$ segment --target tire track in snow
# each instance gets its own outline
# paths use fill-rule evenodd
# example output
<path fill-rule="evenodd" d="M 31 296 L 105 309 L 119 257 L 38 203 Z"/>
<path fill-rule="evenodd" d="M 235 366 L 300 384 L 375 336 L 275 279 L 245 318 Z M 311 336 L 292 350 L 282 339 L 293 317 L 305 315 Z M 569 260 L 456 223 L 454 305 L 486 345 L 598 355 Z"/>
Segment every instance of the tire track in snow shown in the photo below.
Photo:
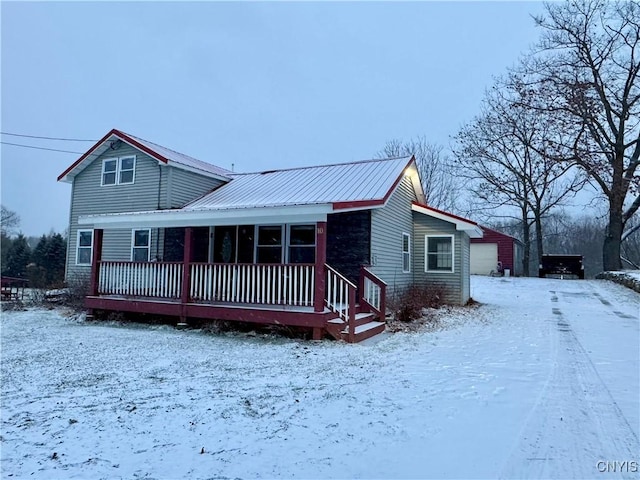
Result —
<path fill-rule="evenodd" d="M 611 475 L 601 473 L 597 467 L 599 461 L 636 461 L 639 444 L 637 436 L 597 371 L 587 352 L 578 339 L 561 307 L 562 292 L 551 291 L 551 316 L 545 320 L 555 324 L 551 334 L 553 366 L 544 386 L 501 473 L 501 478 L 591 478 L 596 476 L 606 478 Z M 616 478 L 637 478 L 637 472 L 616 472 Z M 593 293 L 583 291 L 581 295 L 589 295 L 598 299 L 604 306 L 611 303 Z M 577 459 L 592 458 L 591 464 L 587 465 Z M 567 291 L 568 296 L 576 294 Z"/>

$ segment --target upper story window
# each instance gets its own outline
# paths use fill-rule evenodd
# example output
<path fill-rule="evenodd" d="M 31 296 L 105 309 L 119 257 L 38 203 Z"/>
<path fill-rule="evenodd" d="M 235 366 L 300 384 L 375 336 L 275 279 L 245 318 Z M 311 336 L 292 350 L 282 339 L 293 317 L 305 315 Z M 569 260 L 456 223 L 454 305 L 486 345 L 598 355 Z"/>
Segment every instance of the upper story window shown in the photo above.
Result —
<path fill-rule="evenodd" d="M 136 158 L 135 156 L 125 156 L 123 157 L 103 159 L 102 168 L 101 185 L 103 186 L 123 184 L 130 184 L 134 183 Z"/>

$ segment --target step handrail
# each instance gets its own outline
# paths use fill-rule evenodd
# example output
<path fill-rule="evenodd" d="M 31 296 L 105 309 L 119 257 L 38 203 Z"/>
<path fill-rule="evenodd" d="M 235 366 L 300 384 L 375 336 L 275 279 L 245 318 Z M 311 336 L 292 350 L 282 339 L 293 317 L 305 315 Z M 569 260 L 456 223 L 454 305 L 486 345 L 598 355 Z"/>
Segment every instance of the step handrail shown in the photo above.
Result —
<path fill-rule="evenodd" d="M 353 343 L 355 339 L 356 294 L 357 286 L 329 265 L 325 264 L 327 275 L 325 294 L 325 304 L 327 308 L 337 314 L 348 326 L 349 343 Z"/>
<path fill-rule="evenodd" d="M 379 319 L 384 322 L 386 315 L 386 293 L 387 283 L 368 269 L 367 267 L 363 265 L 360 271 L 360 301 L 365 304 L 378 315 Z"/>

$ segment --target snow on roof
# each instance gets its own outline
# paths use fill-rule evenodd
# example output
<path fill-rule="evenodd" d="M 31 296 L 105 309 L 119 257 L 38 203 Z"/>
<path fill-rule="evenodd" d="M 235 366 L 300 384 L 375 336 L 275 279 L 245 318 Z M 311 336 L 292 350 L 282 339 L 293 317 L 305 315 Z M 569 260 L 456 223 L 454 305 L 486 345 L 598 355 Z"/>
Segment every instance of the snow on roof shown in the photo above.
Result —
<path fill-rule="evenodd" d="M 413 157 L 397 157 L 356 162 L 279 170 L 245 174 L 232 174 L 230 182 L 185 206 L 182 210 L 215 210 L 277 206 L 321 204 L 333 204 L 334 209 L 363 208 L 383 205 L 401 179 L 403 174 L 414 162 Z"/>
<path fill-rule="evenodd" d="M 166 164 L 173 165 L 178 168 L 194 171 L 201 174 L 216 177 L 227 181 L 231 172 L 222 168 L 175 151 L 154 143 L 126 133 L 116 129 L 112 129 L 75 162 L 69 167 L 58 177 L 58 181 L 63 181 L 70 182 L 73 177 L 79 173 L 94 160 L 110 148 L 111 143 L 115 140 L 120 140 L 140 150 L 159 161 Z"/>
<path fill-rule="evenodd" d="M 233 172 L 217 166 L 194 158 L 192 157 L 175 151 L 154 143 L 123 132 L 118 132 L 124 135 L 130 140 L 133 139 L 141 145 L 145 146 L 147 150 L 153 151 L 171 163 L 174 163 L 221 176 L 227 177 Z"/>

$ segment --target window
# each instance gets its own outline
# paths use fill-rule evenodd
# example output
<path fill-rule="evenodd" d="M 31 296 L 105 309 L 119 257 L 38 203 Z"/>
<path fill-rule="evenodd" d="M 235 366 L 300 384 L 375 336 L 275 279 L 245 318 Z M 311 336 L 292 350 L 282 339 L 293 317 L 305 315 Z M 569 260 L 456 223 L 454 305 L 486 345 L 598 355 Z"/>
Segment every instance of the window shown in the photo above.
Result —
<path fill-rule="evenodd" d="M 120 168 L 119 173 L 119 184 L 130 184 L 134 182 L 135 161 L 135 157 L 121 157 L 119 164 Z"/>
<path fill-rule="evenodd" d="M 91 265 L 92 261 L 93 251 L 93 230 L 78 230 L 77 235 L 77 239 L 76 262 L 77 265 Z"/>
<path fill-rule="evenodd" d="M 150 257 L 150 253 L 151 233 L 149 229 L 132 230 L 132 250 L 131 259 L 135 262 L 148 262 Z"/>
<path fill-rule="evenodd" d="M 411 264 L 410 239 L 410 235 L 406 233 L 402 233 L 402 268 L 403 273 L 409 273 L 411 270 L 410 266 Z"/>
<path fill-rule="evenodd" d="M 282 232 L 282 226 L 278 225 L 278 226 L 258 226 L 257 255 L 257 263 L 282 263 L 282 241 L 283 237 Z"/>
<path fill-rule="evenodd" d="M 102 176 L 101 185 L 104 186 L 122 184 L 134 184 L 136 156 L 127 156 L 125 157 L 104 159 L 102 166 Z"/>
<path fill-rule="evenodd" d="M 291 225 L 289 232 L 289 263 L 315 263 L 316 243 L 316 225 Z"/>
<path fill-rule="evenodd" d="M 425 271 L 430 272 L 454 272 L 454 253 L 453 249 L 454 235 L 436 236 L 426 235 L 425 240 L 426 260 Z"/>

